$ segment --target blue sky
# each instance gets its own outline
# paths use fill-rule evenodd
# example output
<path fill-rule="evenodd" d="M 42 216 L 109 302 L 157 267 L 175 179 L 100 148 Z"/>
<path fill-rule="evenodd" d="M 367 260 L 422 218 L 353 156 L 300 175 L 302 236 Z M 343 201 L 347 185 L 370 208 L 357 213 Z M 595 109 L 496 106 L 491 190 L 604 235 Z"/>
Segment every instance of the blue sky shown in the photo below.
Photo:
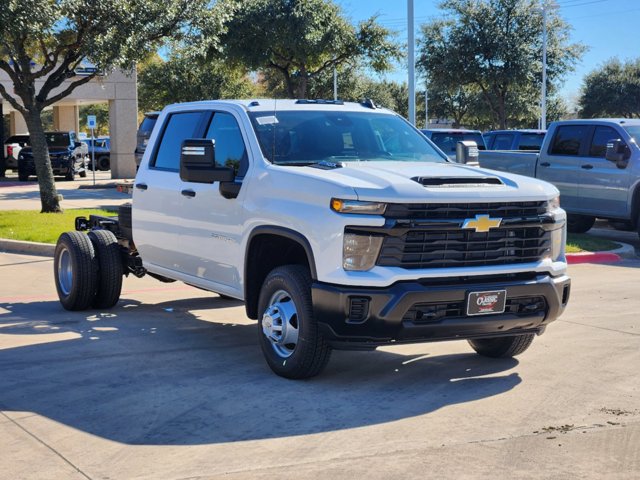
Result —
<path fill-rule="evenodd" d="M 584 76 L 610 58 L 616 56 L 622 60 L 640 57 L 640 0 L 556 0 L 561 15 L 573 28 L 571 40 L 575 42 L 580 42 L 590 47 L 575 71 L 567 76 L 561 94 L 569 103 L 573 103 L 579 92 Z M 343 8 L 346 14 L 355 22 L 377 14 L 382 24 L 398 32 L 398 38 L 405 42 L 407 38 L 407 0 L 336 0 Z M 414 0 L 414 14 L 417 34 L 419 24 L 441 16 L 443 12 L 437 7 L 441 0 Z M 400 81 L 407 81 L 406 71 L 399 67 L 397 71 L 386 76 L 390 79 Z"/>

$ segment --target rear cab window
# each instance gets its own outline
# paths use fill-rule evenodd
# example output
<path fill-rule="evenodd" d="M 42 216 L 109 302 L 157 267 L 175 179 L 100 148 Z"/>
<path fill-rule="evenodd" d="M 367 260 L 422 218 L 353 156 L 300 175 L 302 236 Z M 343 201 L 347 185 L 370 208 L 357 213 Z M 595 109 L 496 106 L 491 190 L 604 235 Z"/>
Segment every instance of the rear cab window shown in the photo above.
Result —
<path fill-rule="evenodd" d="M 556 131 L 549 152 L 552 155 L 561 155 L 576 156 L 580 155 L 581 148 L 584 142 L 585 136 L 590 127 L 589 125 L 567 125 L 565 126 L 559 126 Z"/>
<path fill-rule="evenodd" d="M 541 133 L 522 133 L 519 140 L 517 150 L 525 150 L 538 151 L 541 149 L 545 134 Z"/>
<path fill-rule="evenodd" d="M 180 153 L 181 145 L 184 140 L 190 138 L 198 138 L 197 131 L 205 112 L 199 111 L 195 112 L 180 112 L 172 113 L 166 121 L 164 127 L 151 167 L 157 169 L 175 171 L 179 171 Z"/>

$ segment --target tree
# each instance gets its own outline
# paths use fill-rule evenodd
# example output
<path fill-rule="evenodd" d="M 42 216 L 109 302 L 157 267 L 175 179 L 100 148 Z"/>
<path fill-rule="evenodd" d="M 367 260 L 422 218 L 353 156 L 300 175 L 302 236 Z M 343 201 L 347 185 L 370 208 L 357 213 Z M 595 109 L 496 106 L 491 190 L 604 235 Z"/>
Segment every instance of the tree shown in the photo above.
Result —
<path fill-rule="evenodd" d="M 448 17 L 422 26 L 422 37 L 419 47 L 418 68 L 433 82 L 454 90 L 464 86 L 478 89 L 496 126 L 505 128 L 519 122 L 521 118 L 531 115 L 524 110 L 535 109 L 539 102 L 542 71 L 541 55 L 542 17 L 537 0 L 446 0 L 440 5 Z M 559 16 L 554 8 L 547 12 L 548 41 L 547 46 L 547 67 L 548 91 L 553 94 L 565 74 L 570 71 L 586 49 L 582 44 L 569 44 L 569 27 Z"/>
<path fill-rule="evenodd" d="M 102 71 L 107 72 L 114 68 L 130 69 L 135 61 L 143 57 L 165 37 L 186 33 L 186 21 L 197 16 L 207 0 L 172 0 L 161 2 L 150 0 L 0 0 L 0 69 L 7 73 L 13 85 L 13 93 L 0 84 L 0 93 L 24 118 L 30 133 L 43 212 L 61 212 L 52 172 L 41 118 L 43 110 L 67 96 L 76 88 L 88 82 Z M 75 70 L 84 59 L 96 66 L 96 72 L 83 76 L 75 76 Z"/>
<path fill-rule="evenodd" d="M 354 27 L 344 15 L 340 7 L 330 0 L 222 0 L 231 18 L 226 22 L 226 32 L 221 39 L 222 48 L 229 58 L 255 70 L 272 70 L 282 77 L 289 98 L 305 98 L 308 93 L 309 84 L 327 72 L 332 72 L 334 67 L 349 65 L 354 66 L 363 61 L 374 71 L 382 72 L 390 69 L 393 61 L 401 56 L 400 47 L 392 41 L 390 31 L 380 25 L 374 16 Z"/>
<path fill-rule="evenodd" d="M 222 59 L 207 59 L 198 55 L 193 55 L 186 51 L 174 51 L 166 61 L 160 59 L 150 63 L 140 70 L 138 78 L 139 85 L 138 90 L 139 106 L 143 111 L 160 110 L 167 104 L 183 102 L 223 98 L 247 98 L 253 96 L 256 90 L 245 69 L 235 66 L 226 64 Z"/>
<path fill-rule="evenodd" d="M 614 57 L 597 69 L 591 72 L 585 77 L 582 91 L 579 101 L 580 115 L 587 118 L 600 117 L 620 117 L 629 118 L 640 117 L 640 58 L 623 63 Z"/>

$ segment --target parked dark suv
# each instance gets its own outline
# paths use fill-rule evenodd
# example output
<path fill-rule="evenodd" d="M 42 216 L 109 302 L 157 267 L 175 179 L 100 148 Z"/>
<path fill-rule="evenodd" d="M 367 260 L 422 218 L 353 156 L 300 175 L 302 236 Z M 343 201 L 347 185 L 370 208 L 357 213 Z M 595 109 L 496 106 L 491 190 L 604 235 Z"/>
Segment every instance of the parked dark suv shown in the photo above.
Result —
<path fill-rule="evenodd" d="M 82 142 L 88 144 L 89 169 L 92 169 L 92 152 L 94 155 L 96 168 L 97 170 L 106 171 L 110 169 L 110 138 L 98 138 L 94 139 L 88 138 Z"/>
<path fill-rule="evenodd" d="M 81 177 L 86 177 L 87 173 L 88 148 L 86 144 L 76 140 L 75 132 L 45 132 L 53 174 L 59 176 L 64 176 L 66 180 L 74 180 L 76 173 Z M 27 181 L 29 177 L 36 174 L 35 164 L 33 156 L 32 147 L 29 146 L 22 149 L 18 157 L 18 176 L 20 181 Z"/>
<path fill-rule="evenodd" d="M 146 112 L 144 118 L 139 127 L 137 134 L 137 145 L 134 154 L 135 154 L 136 170 L 138 169 L 150 137 L 157 120 L 160 112 L 155 111 L 153 112 Z"/>

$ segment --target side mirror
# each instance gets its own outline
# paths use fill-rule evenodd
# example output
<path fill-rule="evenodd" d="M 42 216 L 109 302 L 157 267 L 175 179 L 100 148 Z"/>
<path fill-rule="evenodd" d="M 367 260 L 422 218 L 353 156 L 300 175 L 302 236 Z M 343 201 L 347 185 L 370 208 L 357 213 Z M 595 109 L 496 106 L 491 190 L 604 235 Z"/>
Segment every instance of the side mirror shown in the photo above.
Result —
<path fill-rule="evenodd" d="M 78 148 L 82 147 L 82 142 L 75 141 L 74 144 L 74 148 Z"/>
<path fill-rule="evenodd" d="M 230 182 L 234 180 L 235 176 L 233 168 L 223 167 L 216 166 L 215 157 L 215 141 L 211 139 L 187 139 L 182 142 L 180 160 L 180 178 L 184 181 L 198 183 Z"/>
<path fill-rule="evenodd" d="M 478 147 L 475 141 L 466 140 L 457 142 L 456 147 L 456 162 L 464 164 L 473 163 L 477 163 L 479 155 L 478 151 Z"/>
<path fill-rule="evenodd" d="M 623 140 L 617 139 L 610 142 L 608 141 L 605 156 L 606 160 L 616 163 L 616 166 L 621 169 L 626 168 L 628 164 L 628 160 L 630 156 L 630 152 L 629 148 Z"/>

